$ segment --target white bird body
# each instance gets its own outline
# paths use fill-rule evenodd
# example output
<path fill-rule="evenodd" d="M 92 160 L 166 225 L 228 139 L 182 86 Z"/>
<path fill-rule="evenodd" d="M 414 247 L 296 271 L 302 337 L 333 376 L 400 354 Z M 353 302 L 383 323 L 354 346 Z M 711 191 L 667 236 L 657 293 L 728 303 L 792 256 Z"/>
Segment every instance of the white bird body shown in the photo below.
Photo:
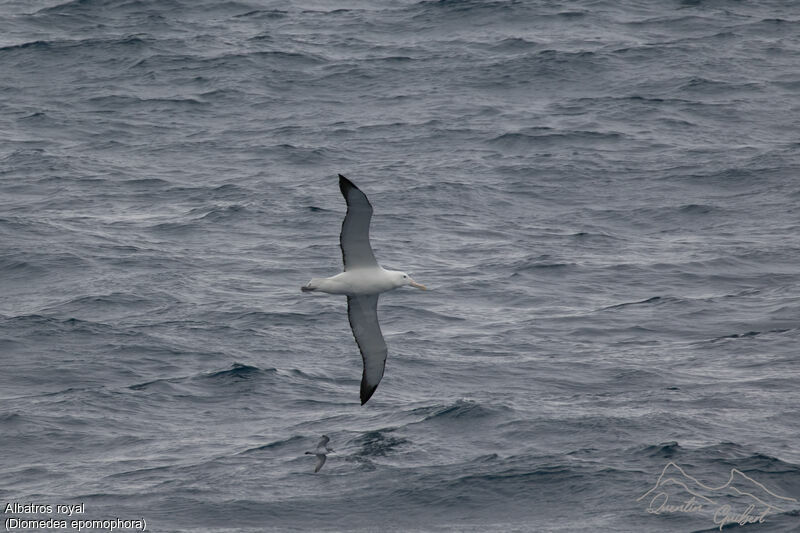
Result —
<path fill-rule="evenodd" d="M 311 280 L 307 286 L 302 288 L 306 291 L 318 291 L 332 294 L 355 295 L 365 295 L 378 294 L 407 285 L 418 286 L 405 272 L 388 270 L 379 266 L 378 268 L 355 268 L 327 278 L 316 278 Z"/>
<path fill-rule="evenodd" d="M 332 294 L 346 295 L 348 303 L 348 316 L 354 337 L 359 347 L 364 365 L 361 384 L 360 395 L 362 406 L 371 397 L 382 378 L 388 351 L 380 329 L 377 314 L 377 302 L 380 293 L 408 285 L 424 290 L 425 286 L 415 282 L 407 273 L 383 269 L 376 261 L 369 240 L 369 228 L 373 210 L 365 194 L 340 173 L 339 178 L 340 189 L 347 203 L 347 211 L 340 234 L 340 241 L 345 271 L 329 278 L 314 278 L 300 289 L 304 292 L 317 291 Z"/>

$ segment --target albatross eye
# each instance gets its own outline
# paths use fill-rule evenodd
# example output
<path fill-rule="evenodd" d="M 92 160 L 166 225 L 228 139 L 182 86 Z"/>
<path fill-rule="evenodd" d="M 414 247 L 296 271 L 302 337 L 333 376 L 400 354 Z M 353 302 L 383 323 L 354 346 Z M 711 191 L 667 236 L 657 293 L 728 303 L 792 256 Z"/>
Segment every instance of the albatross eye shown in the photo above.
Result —
<path fill-rule="evenodd" d="M 406 279 L 407 279 L 407 275 L 403 275 L 403 278 Z"/>

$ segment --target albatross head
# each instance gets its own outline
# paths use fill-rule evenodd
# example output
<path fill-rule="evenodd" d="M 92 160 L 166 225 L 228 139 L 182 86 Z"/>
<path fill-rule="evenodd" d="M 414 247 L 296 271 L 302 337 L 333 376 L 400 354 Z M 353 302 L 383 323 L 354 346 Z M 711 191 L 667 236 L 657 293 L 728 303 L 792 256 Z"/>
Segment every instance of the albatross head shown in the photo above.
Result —
<path fill-rule="evenodd" d="M 394 277 L 398 287 L 408 285 L 423 290 L 427 290 L 427 287 L 413 280 L 407 273 L 398 271 L 393 273 Z"/>

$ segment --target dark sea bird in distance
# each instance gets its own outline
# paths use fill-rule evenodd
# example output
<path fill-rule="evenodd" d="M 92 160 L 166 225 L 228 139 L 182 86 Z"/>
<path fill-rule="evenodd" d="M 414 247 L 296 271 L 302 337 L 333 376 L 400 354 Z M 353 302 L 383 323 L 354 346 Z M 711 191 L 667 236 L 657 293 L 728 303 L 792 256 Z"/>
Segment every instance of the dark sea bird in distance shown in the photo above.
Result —
<path fill-rule="evenodd" d="M 378 297 L 380 293 L 408 285 L 425 290 L 425 286 L 416 282 L 405 272 L 384 269 L 376 261 L 369 240 L 369 228 L 373 210 L 365 194 L 348 179 L 339 173 L 339 186 L 347 204 L 347 211 L 342 226 L 340 237 L 344 266 L 344 272 L 328 278 L 314 278 L 300 289 L 305 292 L 315 291 L 347 295 L 349 323 L 362 356 L 363 370 L 360 392 L 361 405 L 365 404 L 374 393 L 384 373 L 387 349 L 378 321 L 377 310 Z"/>
<path fill-rule="evenodd" d="M 327 435 L 323 435 L 318 443 L 314 452 L 305 452 L 306 455 L 315 455 L 317 459 L 317 463 L 313 472 L 318 473 L 326 462 L 327 453 L 334 452 L 334 449 L 328 447 L 327 445 L 330 440 Z"/>

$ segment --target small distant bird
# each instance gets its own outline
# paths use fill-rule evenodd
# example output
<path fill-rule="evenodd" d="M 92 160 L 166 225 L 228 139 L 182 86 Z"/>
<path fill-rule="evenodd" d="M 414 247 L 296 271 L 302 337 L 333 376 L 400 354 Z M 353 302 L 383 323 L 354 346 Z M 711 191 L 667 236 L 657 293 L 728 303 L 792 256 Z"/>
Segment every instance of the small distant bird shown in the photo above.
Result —
<path fill-rule="evenodd" d="M 326 456 L 328 452 L 333 452 L 335 451 L 327 446 L 330 440 L 327 435 L 323 435 L 318 443 L 314 452 L 305 452 L 305 454 L 310 455 L 315 455 L 317 459 L 317 463 L 314 472 L 316 473 L 320 471 L 326 461 Z"/>
<path fill-rule="evenodd" d="M 387 349 L 378 321 L 377 310 L 378 298 L 381 293 L 407 285 L 426 291 L 425 286 L 415 281 L 405 272 L 386 270 L 377 263 L 369 239 L 369 230 L 373 209 L 365 194 L 349 180 L 340 174 L 338 184 L 347 204 L 347 210 L 340 234 L 340 244 L 343 256 L 344 272 L 328 278 L 314 278 L 300 289 L 304 292 L 317 291 L 332 294 L 347 295 L 348 315 L 352 331 L 362 356 L 363 370 L 360 392 L 361 405 L 365 404 L 374 393 L 384 373 Z"/>

